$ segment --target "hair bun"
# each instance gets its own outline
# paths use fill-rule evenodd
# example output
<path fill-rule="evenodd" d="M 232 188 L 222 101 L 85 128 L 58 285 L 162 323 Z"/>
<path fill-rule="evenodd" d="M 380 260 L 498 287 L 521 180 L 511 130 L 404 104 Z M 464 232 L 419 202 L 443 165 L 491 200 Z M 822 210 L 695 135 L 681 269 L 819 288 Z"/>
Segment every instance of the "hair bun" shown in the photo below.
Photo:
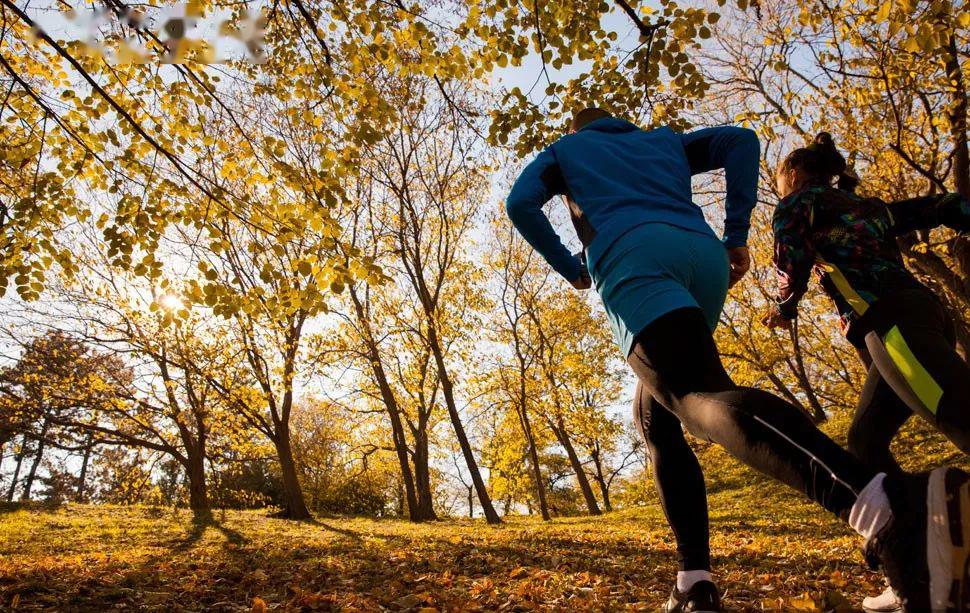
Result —
<path fill-rule="evenodd" d="M 860 176 L 851 168 L 847 167 L 843 172 L 839 174 L 837 186 L 844 191 L 854 192 L 860 183 L 861 181 Z"/>
<path fill-rule="evenodd" d="M 841 155 L 835 145 L 831 134 L 827 132 L 820 132 L 815 137 L 813 143 L 809 148 L 816 153 L 820 170 L 825 174 L 831 176 L 839 175 L 845 170 L 847 166 L 845 158 Z"/>
<path fill-rule="evenodd" d="M 824 147 L 830 147 L 834 148 L 834 142 L 830 133 L 824 131 L 817 134 L 814 139 L 813 144 Z"/>

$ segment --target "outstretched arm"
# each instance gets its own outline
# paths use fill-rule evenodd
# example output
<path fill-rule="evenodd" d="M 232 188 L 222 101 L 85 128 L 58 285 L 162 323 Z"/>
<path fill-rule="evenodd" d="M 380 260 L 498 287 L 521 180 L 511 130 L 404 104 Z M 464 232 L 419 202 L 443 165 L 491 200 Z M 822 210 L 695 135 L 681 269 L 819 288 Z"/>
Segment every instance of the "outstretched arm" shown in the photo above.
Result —
<path fill-rule="evenodd" d="M 816 251 L 811 238 L 811 220 L 813 201 L 813 194 L 803 192 L 782 200 L 776 208 L 773 218 L 774 244 L 774 261 L 778 275 L 777 311 L 784 320 L 793 320 L 797 315 L 798 303 L 807 290 L 810 274 L 814 264 Z"/>
<path fill-rule="evenodd" d="M 513 224 L 531 246 L 561 275 L 568 281 L 576 282 L 582 274 L 580 260 L 567 249 L 542 210 L 543 205 L 552 197 L 565 192 L 561 174 L 551 149 L 546 148 L 522 172 L 514 184 L 506 200 L 506 211 Z"/>
<path fill-rule="evenodd" d="M 725 169 L 726 185 L 726 212 L 724 228 L 724 243 L 727 248 L 746 246 L 750 223 L 750 217 L 756 201 L 760 162 L 760 144 L 755 132 L 749 129 L 729 126 L 701 129 L 681 136 L 686 151 L 692 174 L 696 174 L 721 168 Z"/>
<path fill-rule="evenodd" d="M 894 234 L 901 235 L 920 229 L 931 229 L 941 225 L 949 227 L 960 232 L 970 232 L 970 202 L 957 193 L 929 196 L 910 199 L 889 203 L 887 206 L 892 217 Z"/>

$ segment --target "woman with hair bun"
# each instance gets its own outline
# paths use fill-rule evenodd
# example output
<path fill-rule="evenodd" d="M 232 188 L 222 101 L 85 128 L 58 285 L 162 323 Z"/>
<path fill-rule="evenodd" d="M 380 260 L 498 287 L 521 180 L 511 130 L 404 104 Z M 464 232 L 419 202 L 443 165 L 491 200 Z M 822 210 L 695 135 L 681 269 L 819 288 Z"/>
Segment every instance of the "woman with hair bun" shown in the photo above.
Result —
<path fill-rule="evenodd" d="M 970 452 L 970 366 L 956 353 L 952 319 L 940 300 L 906 270 L 895 238 L 916 230 L 946 226 L 963 233 L 970 230 L 970 203 L 958 194 L 935 195 L 890 203 L 854 194 L 859 177 L 849 172 L 829 133 L 821 132 L 808 147 L 795 149 L 783 161 L 776 174 L 777 189 L 782 198 L 773 215 L 774 257 L 780 283 L 776 302 L 762 321 L 769 327 L 784 327 L 797 317 L 797 304 L 806 291 L 813 270 L 841 317 L 846 338 L 857 348 L 869 371 L 848 436 L 849 450 L 877 470 L 896 475 L 903 473 L 890 451 L 890 443 L 904 422 L 915 412 L 934 426 L 965 453 Z M 891 587 L 881 597 L 865 599 L 864 608 L 870 611 L 901 610 Z"/>

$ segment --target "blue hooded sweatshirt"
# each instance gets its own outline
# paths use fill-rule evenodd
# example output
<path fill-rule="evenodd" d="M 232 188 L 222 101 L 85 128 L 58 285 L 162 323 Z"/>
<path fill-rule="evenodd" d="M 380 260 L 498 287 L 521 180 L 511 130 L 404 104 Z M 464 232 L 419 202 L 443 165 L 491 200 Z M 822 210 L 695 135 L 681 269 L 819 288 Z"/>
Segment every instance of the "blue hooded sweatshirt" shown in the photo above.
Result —
<path fill-rule="evenodd" d="M 666 127 L 645 131 L 625 120 L 608 117 L 593 121 L 577 132 L 564 136 L 540 153 L 520 174 L 506 200 L 506 210 L 514 225 L 529 243 L 568 281 L 577 280 L 581 270 L 580 261 L 564 245 L 541 208 L 555 195 L 566 195 L 574 225 L 585 248 L 588 265 L 594 269 L 601 255 L 626 231 L 642 223 L 660 222 L 714 236 L 700 208 L 692 202 L 691 175 L 723 168 L 726 174 L 726 209 L 724 243 L 729 248 L 746 245 L 751 212 L 755 204 L 761 147 L 755 133 L 748 129 L 727 126 L 702 129 L 686 134 L 677 133 Z"/>

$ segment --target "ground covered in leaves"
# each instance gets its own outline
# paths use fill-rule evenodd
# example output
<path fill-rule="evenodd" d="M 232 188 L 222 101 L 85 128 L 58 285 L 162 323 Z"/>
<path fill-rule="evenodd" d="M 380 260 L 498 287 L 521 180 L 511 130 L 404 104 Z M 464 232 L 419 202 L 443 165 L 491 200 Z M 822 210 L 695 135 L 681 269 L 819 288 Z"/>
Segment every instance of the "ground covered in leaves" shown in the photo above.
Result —
<path fill-rule="evenodd" d="M 512 519 L 496 528 L 474 521 L 444 521 L 415 526 L 398 520 L 321 519 L 309 524 L 270 518 L 265 513 L 230 511 L 197 518 L 187 512 L 164 509 L 81 506 L 72 505 L 55 510 L 9 509 L 0 515 L 0 609 L 198 611 L 325 610 L 455 611 L 460 610 L 656 610 L 667 595 L 675 570 L 673 542 L 657 506 L 628 510 L 597 518 L 557 519 L 547 525 L 532 519 Z M 880 591 L 879 577 L 863 569 L 855 538 L 839 525 L 792 497 L 747 497 L 735 489 L 712 494 L 713 545 L 719 580 L 734 610 L 813 608 L 813 603 L 858 601 L 863 594 Z"/>
<path fill-rule="evenodd" d="M 142 507 L 69 506 L 54 508 L 0 506 L 0 610 L 104 611 L 108 610 L 187 611 L 341 610 L 346 611 L 654 611 L 664 602 L 676 571 L 673 541 L 657 503 L 592 518 L 558 518 L 547 524 L 532 518 L 512 518 L 496 528 L 475 520 L 450 520 L 417 525 L 397 520 L 325 518 L 303 523 L 271 518 L 266 511 L 216 511 L 209 516 L 193 516 L 189 511 Z M 716 575 L 730 610 L 854 610 L 864 595 L 882 591 L 881 577 L 863 567 L 858 539 L 836 520 L 799 497 L 740 468 L 720 451 L 707 448 L 700 453 L 708 473 Z M 916 431 L 899 442 L 899 453 L 936 464 L 959 459 L 959 454 Z"/>

